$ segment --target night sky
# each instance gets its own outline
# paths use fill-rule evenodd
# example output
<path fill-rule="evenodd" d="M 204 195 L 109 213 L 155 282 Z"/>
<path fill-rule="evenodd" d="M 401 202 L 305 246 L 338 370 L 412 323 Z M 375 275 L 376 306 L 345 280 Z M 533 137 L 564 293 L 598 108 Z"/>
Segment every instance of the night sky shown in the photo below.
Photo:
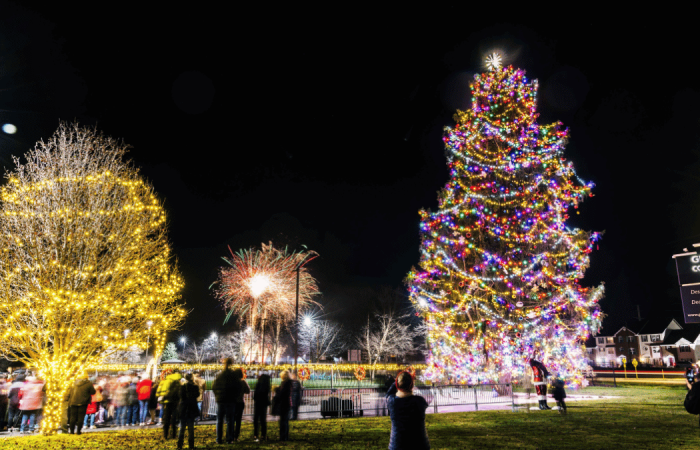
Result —
<path fill-rule="evenodd" d="M 190 312 L 183 332 L 192 337 L 233 329 L 209 288 L 228 252 L 270 241 L 296 248 L 302 243 L 321 254 L 308 267 L 317 278 L 329 316 L 347 318 L 366 316 L 371 292 L 385 286 L 402 290 L 405 275 L 419 260 L 418 209 L 437 207 L 437 191 L 449 180 L 441 137 L 456 109 L 469 107 L 469 82 L 482 69 L 484 56 L 495 49 L 540 82 L 539 123 L 562 121 L 571 131 L 566 153 L 583 179 L 596 182 L 595 197 L 587 199 L 567 224 L 605 233 L 582 285 L 606 284 L 604 333 L 614 333 L 623 324 L 633 325 L 638 304 L 643 317 L 682 311 L 672 255 L 700 240 L 700 200 L 699 91 L 695 69 L 694 27 L 675 22 L 661 28 L 652 20 L 587 19 L 586 13 L 562 13 L 561 21 L 529 23 L 484 15 L 469 7 L 415 10 L 331 8 L 274 10 L 273 4 L 239 7 L 232 12 L 194 3 L 185 8 L 154 8 L 119 2 L 110 7 L 90 3 L 72 10 L 61 4 L 36 8 L 0 1 L 0 122 L 16 124 L 15 135 L 0 134 L 0 166 L 12 168 L 11 155 L 23 155 L 38 139 L 50 137 L 61 119 L 93 126 L 134 146 L 129 155 L 165 201 L 170 221 L 170 237 L 187 285 L 182 296 Z"/>

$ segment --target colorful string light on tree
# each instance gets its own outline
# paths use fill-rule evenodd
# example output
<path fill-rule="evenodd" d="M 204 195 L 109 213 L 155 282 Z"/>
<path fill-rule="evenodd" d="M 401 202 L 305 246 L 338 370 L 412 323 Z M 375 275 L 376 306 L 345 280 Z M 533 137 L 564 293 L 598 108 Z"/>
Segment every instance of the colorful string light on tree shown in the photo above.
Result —
<path fill-rule="evenodd" d="M 538 125 L 536 109 L 537 80 L 527 80 L 524 71 L 511 67 L 500 68 L 500 57 L 489 57 L 489 72 L 475 76 L 471 109 L 456 113 L 456 126 L 447 128 L 444 137 L 450 179 L 439 195 L 439 208 L 436 212 L 420 211 L 421 253 L 420 268 L 411 270 L 408 280 L 411 301 L 428 328 L 429 359 L 425 377 L 467 383 L 507 379 L 525 373 L 529 357 L 535 356 L 572 385 L 582 385 L 585 366 L 583 342 L 600 328 L 601 313 L 597 303 L 603 294 L 603 286 L 592 289 L 580 286 L 579 282 L 589 264 L 589 254 L 601 234 L 566 227 L 570 208 L 576 209 L 584 198 L 591 196 L 592 183 L 582 181 L 562 154 L 569 132 L 560 124 Z"/>

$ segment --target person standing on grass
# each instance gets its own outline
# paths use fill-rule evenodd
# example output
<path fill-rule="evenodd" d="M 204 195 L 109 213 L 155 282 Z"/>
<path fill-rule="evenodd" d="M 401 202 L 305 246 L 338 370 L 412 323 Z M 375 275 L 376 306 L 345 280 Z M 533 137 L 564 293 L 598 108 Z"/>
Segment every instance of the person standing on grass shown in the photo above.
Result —
<path fill-rule="evenodd" d="M 266 419 L 268 406 L 270 405 L 270 376 L 266 374 L 262 374 L 258 377 L 253 397 L 254 405 L 254 415 L 253 419 L 254 427 L 254 438 L 255 442 L 263 441 L 267 440 L 267 423 Z M 257 434 L 260 429 L 261 434 Z"/>
<path fill-rule="evenodd" d="M 177 446 L 178 450 L 182 450 L 184 441 L 185 428 L 188 428 L 188 441 L 189 449 L 194 449 L 194 424 L 195 418 L 199 416 L 200 412 L 197 401 L 200 391 L 199 387 L 194 383 L 192 374 L 188 373 L 185 377 L 186 382 L 180 386 L 180 399 L 178 408 L 178 412 L 180 420 L 180 429 L 178 437 Z"/>
<path fill-rule="evenodd" d="M 242 417 L 245 406 L 244 397 L 245 395 L 250 393 L 250 388 L 244 377 L 243 372 L 240 368 L 234 369 L 234 374 L 240 385 L 240 389 L 237 396 L 234 417 L 234 433 L 233 438 L 234 442 L 239 440 L 240 430 L 242 422 Z"/>
<path fill-rule="evenodd" d="M 201 372 L 197 371 L 194 375 L 194 382 L 200 390 L 199 396 L 197 400 L 199 411 L 200 409 L 200 414 L 197 420 L 200 420 L 204 418 L 204 414 L 202 410 L 203 396 L 206 389 L 206 380 L 201 377 Z"/>
<path fill-rule="evenodd" d="M 241 387 L 240 380 L 237 379 L 233 371 L 230 367 L 233 362 L 231 358 L 224 359 L 224 368 L 217 376 L 213 383 L 212 388 L 216 399 L 217 407 L 216 444 L 222 444 L 224 424 L 224 419 L 226 419 L 226 443 L 232 443 L 234 438 L 234 420 L 236 405 L 236 401 Z"/>
<path fill-rule="evenodd" d="M 565 384 L 563 379 L 557 377 L 553 383 L 553 397 L 557 403 L 559 410 L 560 414 L 566 414 L 567 408 L 565 403 L 566 393 L 564 388 Z"/>
<path fill-rule="evenodd" d="M 394 384 L 389 389 L 387 393 L 387 405 L 392 424 L 390 437 L 389 450 L 400 450 L 404 449 L 421 450 L 430 450 L 430 445 L 425 426 L 425 415 L 428 404 L 424 397 L 412 395 L 414 381 L 410 372 L 400 372 Z"/>
<path fill-rule="evenodd" d="M 301 404 L 302 398 L 302 392 L 303 388 L 300 382 L 296 373 L 293 370 L 290 374 L 291 386 L 291 406 L 292 410 L 291 415 L 291 420 L 298 420 L 298 411 Z"/>
<path fill-rule="evenodd" d="M 696 414 L 700 413 L 700 374 L 696 374 L 695 373 L 692 384 L 690 380 L 686 379 L 686 385 L 689 391 L 687 394 L 684 402 L 684 406 L 689 413 Z"/>
<path fill-rule="evenodd" d="M 279 424 L 280 441 L 289 441 L 289 423 L 291 407 L 291 396 L 292 386 L 289 371 L 285 370 L 280 373 L 280 376 L 282 382 L 277 391 L 275 398 L 275 402 L 278 406 L 280 415 Z"/>
<path fill-rule="evenodd" d="M 136 387 L 139 405 L 139 422 L 140 426 L 146 425 L 146 418 L 148 414 L 149 406 L 149 402 L 151 394 L 152 381 L 145 375 L 138 383 Z"/>
<path fill-rule="evenodd" d="M 177 432 L 178 425 L 177 420 L 177 410 L 180 398 L 180 391 L 182 375 L 176 371 L 167 376 L 161 383 L 157 392 L 163 395 L 163 401 L 165 408 L 163 415 L 163 433 L 164 439 L 169 439 L 168 430 L 172 431 L 170 438 L 175 439 Z"/>

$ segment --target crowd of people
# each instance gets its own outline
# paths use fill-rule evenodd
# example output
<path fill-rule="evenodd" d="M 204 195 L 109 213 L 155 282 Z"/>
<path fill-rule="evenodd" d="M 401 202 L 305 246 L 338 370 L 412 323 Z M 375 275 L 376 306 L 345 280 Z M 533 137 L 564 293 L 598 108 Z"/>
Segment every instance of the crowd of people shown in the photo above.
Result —
<path fill-rule="evenodd" d="M 90 379 L 87 373 L 80 373 L 63 397 L 61 431 L 70 434 L 81 434 L 83 428 L 95 429 L 99 426 L 123 428 L 134 426 L 146 426 L 160 424 L 165 412 L 178 406 L 180 396 L 174 394 L 175 389 L 169 389 L 173 381 L 179 381 L 183 377 L 178 373 L 169 374 L 162 379 L 151 380 L 146 374 L 122 374 L 115 376 L 101 376 Z M 23 370 L 8 374 L 0 374 L 0 431 L 31 433 L 39 430 L 46 398 L 44 381 L 32 372 Z M 205 386 L 205 382 L 200 373 L 191 374 L 193 384 L 197 387 L 196 406 L 200 409 Z M 178 382 L 174 385 L 178 387 L 184 383 Z M 190 396 L 195 391 L 190 389 Z"/>
<path fill-rule="evenodd" d="M 164 439 L 178 439 L 178 448 L 182 447 L 186 430 L 190 448 L 194 448 L 194 423 L 201 415 L 206 382 L 199 372 L 183 374 L 177 371 L 166 371 L 152 381 L 146 374 L 120 374 L 116 376 L 100 376 L 91 378 L 84 372 L 79 374 L 64 395 L 62 407 L 61 433 L 82 434 L 82 429 L 102 427 L 122 428 L 161 425 Z M 30 433 L 39 431 L 46 397 L 44 381 L 31 372 L 22 370 L 9 374 L 0 374 L 0 431 Z M 231 368 L 232 361 L 226 358 L 223 370 L 217 376 L 212 385 L 216 406 L 217 423 L 216 430 L 217 442 L 234 442 L 239 439 L 246 396 L 252 391 L 241 368 Z M 253 397 L 254 415 L 254 440 L 267 440 L 267 409 L 272 405 L 280 419 L 280 440 L 289 440 L 289 420 L 293 410 L 296 416 L 301 397 L 301 384 L 286 370 L 280 374 L 283 383 L 275 389 L 273 399 L 270 374 L 260 374 Z"/>
<path fill-rule="evenodd" d="M 202 404 L 206 383 L 200 373 L 165 372 L 154 380 L 143 374 L 123 374 L 116 376 L 103 376 L 92 379 L 84 372 L 77 376 L 63 398 L 61 432 L 71 434 L 81 434 L 84 428 L 95 428 L 100 425 L 121 428 L 136 426 L 144 427 L 161 424 L 164 439 L 177 439 L 177 448 L 182 449 L 187 431 L 189 449 L 195 448 L 195 423 L 202 415 Z M 18 431 L 23 434 L 39 431 L 45 399 L 45 383 L 34 374 L 23 371 L 10 374 L 0 374 L 0 431 Z M 279 416 L 279 441 L 289 441 L 289 420 L 297 420 L 302 388 L 294 373 L 285 370 L 280 373 L 281 385 L 272 388 L 270 375 L 263 373 L 258 376 L 253 397 L 253 438 L 256 442 L 267 440 L 267 415 L 269 407 L 272 415 Z M 415 448 L 430 448 L 425 428 L 425 410 L 428 404 L 422 397 L 413 395 L 413 375 L 403 371 L 388 388 L 387 403 L 392 423 L 390 448 L 409 448 L 403 445 L 409 443 Z M 241 368 L 232 369 L 232 359 L 224 360 L 224 368 L 213 381 L 212 388 L 216 403 L 216 443 L 233 443 L 239 439 L 246 395 L 252 392 Z"/>

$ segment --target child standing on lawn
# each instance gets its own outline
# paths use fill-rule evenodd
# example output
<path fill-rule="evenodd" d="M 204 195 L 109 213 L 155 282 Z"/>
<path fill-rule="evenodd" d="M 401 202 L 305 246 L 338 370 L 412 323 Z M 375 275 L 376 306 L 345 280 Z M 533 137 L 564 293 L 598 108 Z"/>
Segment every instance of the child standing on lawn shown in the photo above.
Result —
<path fill-rule="evenodd" d="M 559 409 L 560 414 L 566 414 L 566 405 L 564 399 L 566 398 L 566 394 L 564 388 L 565 385 L 564 380 L 557 376 L 553 383 L 554 388 L 553 392 L 553 396 L 556 402 Z"/>

